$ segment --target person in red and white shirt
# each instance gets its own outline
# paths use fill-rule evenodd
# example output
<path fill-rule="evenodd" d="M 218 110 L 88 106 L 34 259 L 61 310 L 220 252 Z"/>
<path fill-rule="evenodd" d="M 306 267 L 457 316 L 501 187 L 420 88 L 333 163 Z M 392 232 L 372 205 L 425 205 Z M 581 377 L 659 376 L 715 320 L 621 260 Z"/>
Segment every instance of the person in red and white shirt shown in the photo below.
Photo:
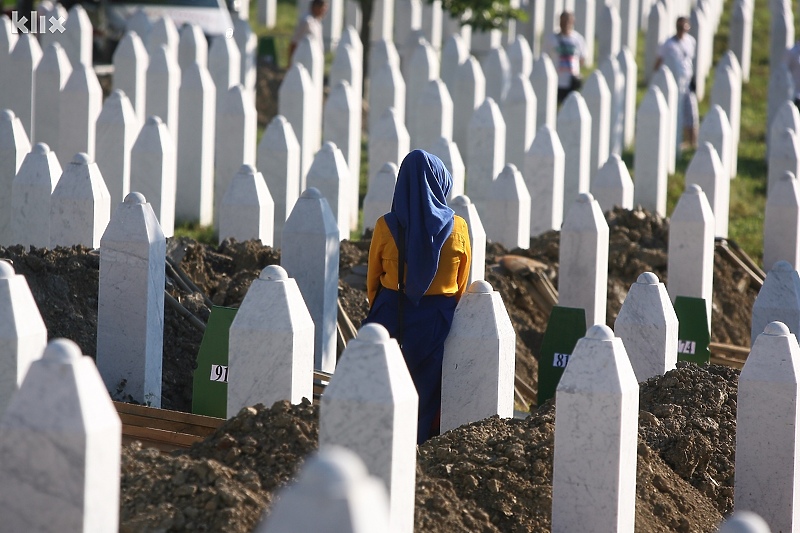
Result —
<path fill-rule="evenodd" d="M 560 105 L 570 92 L 580 89 L 582 83 L 580 75 L 580 70 L 584 65 L 586 57 L 586 47 L 584 38 L 574 28 L 574 14 L 565 10 L 560 17 L 560 32 L 550 35 L 548 42 L 548 53 L 554 62 L 558 73 L 558 101 Z"/>

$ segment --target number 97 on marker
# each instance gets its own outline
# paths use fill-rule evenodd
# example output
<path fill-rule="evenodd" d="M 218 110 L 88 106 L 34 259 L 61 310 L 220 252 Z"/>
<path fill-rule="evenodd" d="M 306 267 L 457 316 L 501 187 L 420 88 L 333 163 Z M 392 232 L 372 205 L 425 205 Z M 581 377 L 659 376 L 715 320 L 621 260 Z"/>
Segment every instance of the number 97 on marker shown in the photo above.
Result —
<path fill-rule="evenodd" d="M 228 383 L 228 367 L 221 365 L 213 365 L 212 363 L 211 368 L 210 381 Z"/>

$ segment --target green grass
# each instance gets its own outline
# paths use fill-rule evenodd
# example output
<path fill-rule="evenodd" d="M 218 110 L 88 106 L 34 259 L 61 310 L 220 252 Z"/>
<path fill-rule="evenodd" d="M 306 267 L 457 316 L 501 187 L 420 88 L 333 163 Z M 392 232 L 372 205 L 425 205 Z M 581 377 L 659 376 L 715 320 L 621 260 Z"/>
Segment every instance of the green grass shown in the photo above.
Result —
<path fill-rule="evenodd" d="M 190 238 L 198 242 L 214 246 L 218 245 L 218 240 L 213 227 L 211 226 L 201 226 L 195 222 L 184 222 L 176 224 L 174 232 L 175 238 L 186 237 Z"/>

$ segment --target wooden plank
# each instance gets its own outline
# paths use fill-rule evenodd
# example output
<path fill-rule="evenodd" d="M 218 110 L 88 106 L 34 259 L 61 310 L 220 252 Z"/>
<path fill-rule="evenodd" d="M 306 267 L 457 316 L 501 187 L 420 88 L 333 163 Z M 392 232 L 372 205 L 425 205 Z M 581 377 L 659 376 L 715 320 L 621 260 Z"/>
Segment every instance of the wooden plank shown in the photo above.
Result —
<path fill-rule="evenodd" d="M 134 415 L 147 418 L 152 418 L 191 425 L 216 429 L 225 421 L 224 419 L 175 411 L 119 402 L 114 401 L 114 404 L 118 412 Z"/>
<path fill-rule="evenodd" d="M 214 433 L 215 428 L 193 424 L 189 424 L 155 417 L 137 415 L 123 412 L 124 413 L 118 413 L 123 424 L 133 426 L 157 429 L 173 432 L 195 435 L 199 436 L 203 438 Z"/>
<path fill-rule="evenodd" d="M 183 447 L 188 447 L 195 443 L 203 440 L 200 436 L 167 431 L 158 429 L 127 425 L 123 423 L 123 435 L 147 442 L 155 442 L 168 444 Z"/>

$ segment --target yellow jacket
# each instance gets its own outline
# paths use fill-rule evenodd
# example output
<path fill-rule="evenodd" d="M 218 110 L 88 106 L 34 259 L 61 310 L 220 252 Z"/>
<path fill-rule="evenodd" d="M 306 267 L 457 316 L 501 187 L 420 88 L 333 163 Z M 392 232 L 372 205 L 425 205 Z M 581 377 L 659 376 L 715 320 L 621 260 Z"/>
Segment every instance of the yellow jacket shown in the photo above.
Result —
<path fill-rule="evenodd" d="M 467 288 L 471 257 L 471 250 L 467 224 L 464 219 L 455 215 L 452 233 L 442 247 L 437 271 L 426 295 L 454 295 L 458 301 Z M 370 247 L 367 280 L 367 290 L 370 307 L 373 303 L 378 292 L 379 285 L 392 290 L 398 290 L 398 250 L 390 231 L 383 217 L 377 220 Z"/>

